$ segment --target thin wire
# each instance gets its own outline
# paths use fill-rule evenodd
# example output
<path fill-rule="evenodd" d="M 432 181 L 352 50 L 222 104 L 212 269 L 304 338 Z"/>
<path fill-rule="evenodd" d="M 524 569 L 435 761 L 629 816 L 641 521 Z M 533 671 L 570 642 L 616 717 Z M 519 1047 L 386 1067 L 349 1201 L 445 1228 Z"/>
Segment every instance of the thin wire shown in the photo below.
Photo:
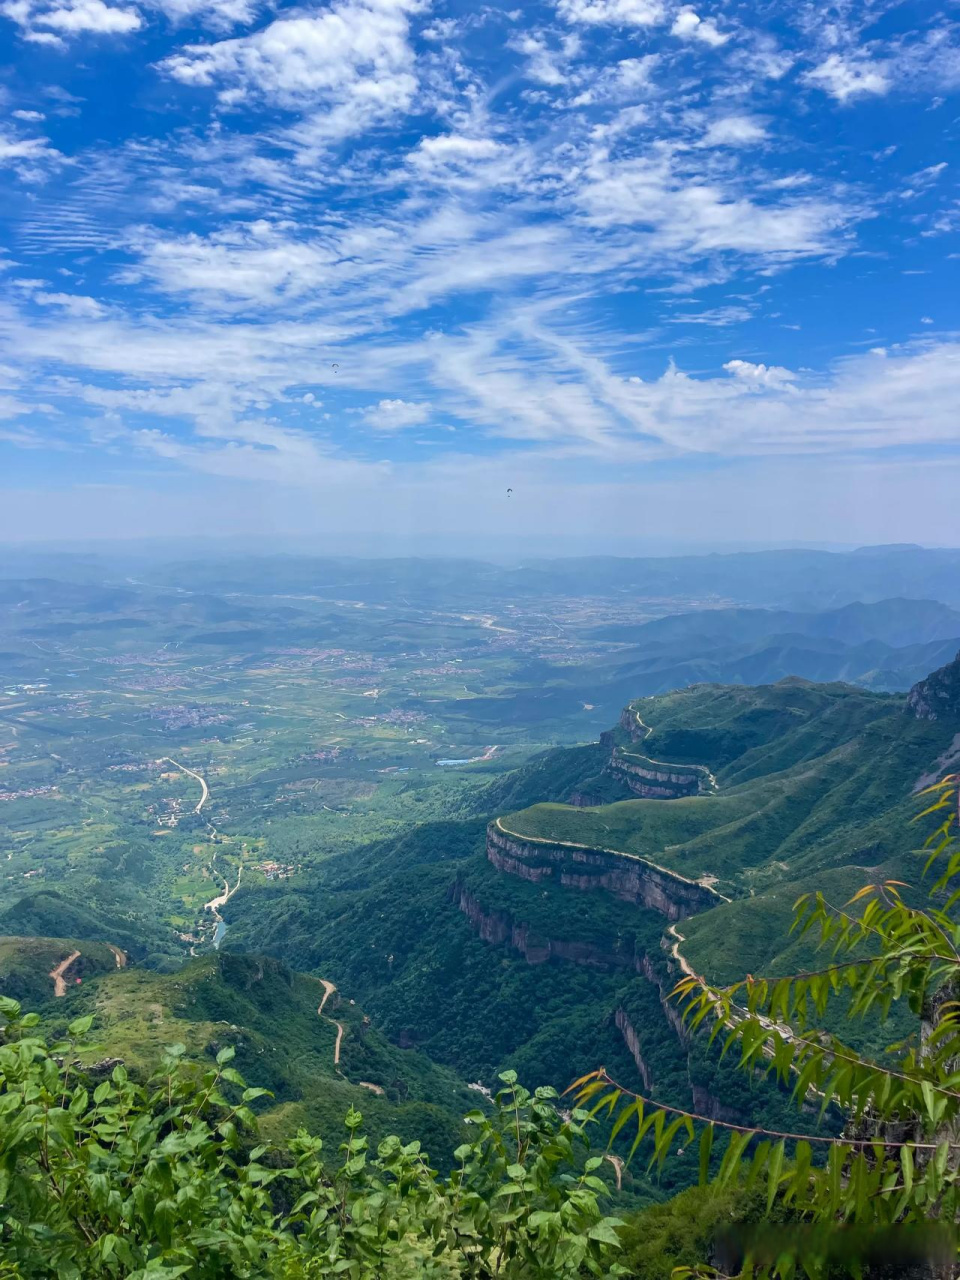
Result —
<path fill-rule="evenodd" d="M 945 1144 L 906 1142 L 889 1142 L 880 1138 L 870 1139 L 848 1139 L 773 1130 L 754 1126 L 743 1126 L 715 1119 L 667 1105 L 634 1092 L 622 1086 L 604 1071 L 595 1072 L 594 1079 L 598 1079 L 627 1096 L 661 1111 L 702 1123 L 736 1132 L 787 1140 L 813 1142 L 836 1146 L 866 1148 L 882 1147 L 898 1149 L 903 1148 L 935 1151 Z M 949 1149 L 960 1150 L 960 1143 L 948 1143 Z"/>

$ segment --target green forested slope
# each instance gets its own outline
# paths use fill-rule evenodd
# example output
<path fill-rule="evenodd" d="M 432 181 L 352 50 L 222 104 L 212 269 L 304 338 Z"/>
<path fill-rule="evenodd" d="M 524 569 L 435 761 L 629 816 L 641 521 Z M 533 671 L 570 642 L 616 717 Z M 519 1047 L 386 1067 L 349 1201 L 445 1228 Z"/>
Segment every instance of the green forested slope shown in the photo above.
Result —
<path fill-rule="evenodd" d="M 273 1136 L 291 1135 L 302 1125 L 334 1141 L 341 1131 L 343 1116 L 351 1106 L 362 1109 L 374 1137 L 395 1131 L 408 1141 L 418 1137 L 437 1151 L 453 1150 L 460 1133 L 459 1116 L 477 1104 L 477 1098 L 453 1072 L 435 1064 L 420 1051 L 399 1049 L 372 1024 L 361 1008 L 334 991 L 324 1004 L 324 1018 L 317 1015 L 324 991 L 317 978 L 296 973 L 274 958 L 216 952 L 191 961 L 177 974 L 165 975 L 132 966 L 118 972 L 113 953 L 101 944 L 40 939 L 3 939 L 0 943 L 0 994 L 20 998 L 42 1012 L 45 1024 L 55 1029 L 84 1014 L 94 1015 L 93 1048 L 84 1055 L 85 1062 L 119 1058 L 128 1070 L 143 1078 L 154 1069 L 167 1045 L 182 1043 L 189 1059 L 209 1064 L 223 1048 L 233 1049 L 238 1068 L 274 1095 L 259 1104 L 261 1130 Z M 81 950 L 75 972 L 84 976 L 81 986 L 68 984 L 66 996 L 56 999 L 47 971 L 73 948 Z M 45 986 L 20 981 L 32 966 L 44 974 Z M 339 1025 L 342 1029 L 339 1064 L 334 1061 Z"/>

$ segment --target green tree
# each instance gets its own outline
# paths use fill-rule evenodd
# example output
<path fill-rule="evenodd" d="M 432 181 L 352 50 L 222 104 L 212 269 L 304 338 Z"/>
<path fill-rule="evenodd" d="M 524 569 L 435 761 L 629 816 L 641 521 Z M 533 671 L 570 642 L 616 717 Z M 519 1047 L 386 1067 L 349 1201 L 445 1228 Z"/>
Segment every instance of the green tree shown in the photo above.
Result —
<path fill-rule="evenodd" d="M 31 1280 L 38 1277 L 223 1280 L 234 1277 L 412 1280 L 416 1277 L 529 1280 L 579 1276 L 616 1277 L 620 1219 L 604 1216 L 599 1201 L 606 1188 L 596 1173 L 603 1157 L 589 1157 L 586 1112 L 560 1115 L 554 1090 L 525 1091 L 509 1072 L 489 1114 L 477 1110 L 467 1117 L 473 1136 L 455 1152 L 456 1168 L 447 1179 L 431 1169 L 419 1143 L 388 1137 L 371 1153 L 356 1110 L 346 1115 L 346 1139 L 335 1159 L 327 1160 L 319 1139 L 302 1132 L 283 1149 L 255 1145 L 252 1103 L 266 1091 L 247 1087 L 224 1049 L 208 1069 L 185 1062 L 183 1045 L 168 1048 L 156 1076 L 141 1085 L 118 1064 L 99 1082 L 74 1066 L 92 1025 L 89 1017 L 73 1022 L 65 1039 L 50 1045 L 39 1032 L 39 1018 L 6 998 L 0 1001 L 0 1274 Z"/>
<path fill-rule="evenodd" d="M 799 1268 L 812 1276 L 837 1263 L 855 1273 L 864 1262 L 851 1240 L 867 1248 L 872 1238 L 909 1240 L 909 1227 L 938 1222 L 955 1261 L 952 1227 L 960 1214 L 960 849 L 957 838 L 958 777 L 952 775 L 926 793 L 934 799 L 921 816 L 936 815 L 943 820 L 928 840 L 925 873 L 936 872 L 925 904 L 906 902 L 902 881 L 866 885 L 843 907 L 832 906 L 820 893 L 803 896 L 795 906 L 794 931 L 815 934 L 831 956 L 824 968 L 770 980 L 751 976 L 722 989 L 693 973 L 684 974 L 675 989 L 688 1028 L 705 1033 L 726 1052 L 737 1051 L 743 1071 L 769 1073 L 790 1090 L 797 1106 L 843 1114 L 842 1132 L 807 1135 L 725 1123 L 656 1103 L 619 1085 L 601 1070 L 575 1084 L 576 1103 L 613 1118 L 611 1142 L 621 1133 L 633 1134 L 630 1158 L 645 1144 L 651 1166 L 662 1165 L 674 1148 L 698 1145 L 701 1182 L 751 1192 L 764 1187 L 766 1212 L 787 1210 L 794 1221 L 810 1230 L 774 1233 L 772 1242 L 760 1240 L 744 1262 L 744 1274 L 792 1276 Z M 854 1021 L 888 1014 L 895 1002 L 904 1000 L 918 1020 L 919 1033 L 872 1058 L 821 1026 L 825 1014 L 835 1000 Z M 845 1233 L 828 1230 L 842 1223 Z"/>

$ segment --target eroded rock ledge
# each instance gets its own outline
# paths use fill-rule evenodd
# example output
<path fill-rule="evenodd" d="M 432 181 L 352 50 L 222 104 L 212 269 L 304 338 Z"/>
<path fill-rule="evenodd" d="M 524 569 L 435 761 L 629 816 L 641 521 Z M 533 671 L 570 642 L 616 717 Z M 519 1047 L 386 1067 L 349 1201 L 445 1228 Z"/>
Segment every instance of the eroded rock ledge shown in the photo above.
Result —
<path fill-rule="evenodd" d="M 607 771 L 624 783 L 632 793 L 641 798 L 675 799 L 699 794 L 707 788 L 702 774 L 692 770 L 688 771 L 662 765 L 645 757 L 626 756 L 615 749 L 606 767 Z"/>
<path fill-rule="evenodd" d="M 614 938 L 608 944 L 596 945 L 584 942 L 549 938 L 538 933 L 524 922 L 514 920 L 508 913 L 496 910 L 488 912 L 459 880 L 451 888 L 450 895 L 460 909 L 467 917 L 482 940 L 496 944 L 507 943 L 523 955 L 529 964 L 543 964 L 553 958 L 566 960 L 576 964 L 607 968 L 633 969 L 638 966 L 634 952 L 621 949 Z"/>
<path fill-rule="evenodd" d="M 639 752 L 628 752 L 617 745 L 614 733 L 601 734 L 601 742 L 610 747 L 611 755 L 605 769 L 621 781 L 634 794 L 641 798 L 672 799 L 712 792 L 717 788 L 711 772 L 704 766 L 693 764 L 686 765 L 672 764 L 650 758 Z M 619 724 L 633 742 L 639 745 L 647 739 L 650 731 L 643 723 L 633 705 L 628 705 L 621 713 Z"/>
<path fill-rule="evenodd" d="M 579 845 L 555 843 L 519 837 L 503 831 L 496 821 L 487 830 L 487 858 L 498 870 L 537 883 L 546 879 L 577 890 L 603 889 L 626 901 L 654 909 L 673 921 L 710 909 L 722 900 L 715 890 L 685 878 L 638 857 Z"/>

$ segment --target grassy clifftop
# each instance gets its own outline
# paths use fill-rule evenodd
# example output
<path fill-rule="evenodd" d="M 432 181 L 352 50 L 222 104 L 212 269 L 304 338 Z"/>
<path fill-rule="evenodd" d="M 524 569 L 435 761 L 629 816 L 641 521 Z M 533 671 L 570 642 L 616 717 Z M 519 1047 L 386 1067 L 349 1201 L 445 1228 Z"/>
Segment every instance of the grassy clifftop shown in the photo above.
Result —
<path fill-rule="evenodd" d="M 767 886 L 856 860 L 858 846 L 877 846 L 870 864 L 908 856 L 910 848 L 909 820 L 914 810 L 912 795 L 918 780 L 933 769 L 960 726 L 944 716 L 935 721 L 913 715 L 905 697 L 873 694 L 850 686 L 821 686 L 790 680 L 755 690 L 703 685 L 631 705 L 630 711 L 649 734 L 618 728 L 611 736 L 612 750 L 636 750 L 640 738 L 645 757 L 680 763 L 702 763 L 716 775 L 717 792 L 668 800 L 638 799 L 586 808 L 554 803 L 536 805 L 502 816 L 502 827 L 518 835 L 620 850 L 642 856 L 691 878 L 714 876 L 720 889 L 730 897 L 748 896 Z"/>

